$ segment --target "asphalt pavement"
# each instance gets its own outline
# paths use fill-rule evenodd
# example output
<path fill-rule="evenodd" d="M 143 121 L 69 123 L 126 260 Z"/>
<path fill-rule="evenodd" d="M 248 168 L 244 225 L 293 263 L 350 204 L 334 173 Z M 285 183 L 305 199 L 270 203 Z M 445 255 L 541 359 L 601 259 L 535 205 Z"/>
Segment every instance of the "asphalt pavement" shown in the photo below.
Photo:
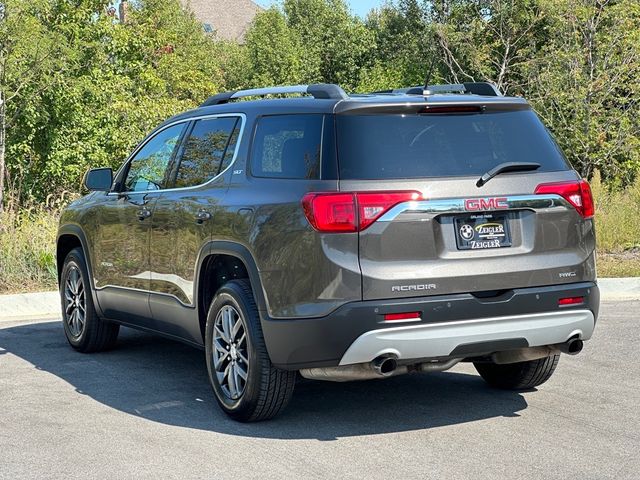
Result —
<path fill-rule="evenodd" d="M 206 377 L 203 353 L 184 345 L 124 328 L 115 351 L 84 356 L 68 348 L 59 321 L 1 323 L 0 328 L 0 479 L 82 478 L 119 479 L 139 478 L 268 479 L 386 479 L 556 479 L 640 479 L 640 301 L 604 303 L 594 337 L 578 357 L 563 356 L 554 377 L 537 389 L 521 393 L 496 391 L 487 387 L 470 365 L 459 365 L 449 372 L 414 375 L 346 384 L 300 381 L 290 407 L 277 419 L 257 424 L 239 424 L 227 419 L 217 408 Z"/>

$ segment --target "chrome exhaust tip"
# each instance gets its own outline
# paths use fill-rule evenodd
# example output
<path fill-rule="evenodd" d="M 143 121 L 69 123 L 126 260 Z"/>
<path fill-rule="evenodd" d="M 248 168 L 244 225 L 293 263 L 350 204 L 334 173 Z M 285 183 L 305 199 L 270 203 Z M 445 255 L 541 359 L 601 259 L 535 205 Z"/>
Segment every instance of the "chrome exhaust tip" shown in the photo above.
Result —
<path fill-rule="evenodd" d="M 559 350 L 563 353 L 571 355 L 576 355 L 582 351 L 584 345 L 582 340 L 577 338 L 573 338 L 566 342 L 557 346 Z"/>
<path fill-rule="evenodd" d="M 372 362 L 373 370 L 379 375 L 384 377 L 393 375 L 397 367 L 397 362 L 395 358 L 388 356 L 382 356 L 377 358 Z"/>

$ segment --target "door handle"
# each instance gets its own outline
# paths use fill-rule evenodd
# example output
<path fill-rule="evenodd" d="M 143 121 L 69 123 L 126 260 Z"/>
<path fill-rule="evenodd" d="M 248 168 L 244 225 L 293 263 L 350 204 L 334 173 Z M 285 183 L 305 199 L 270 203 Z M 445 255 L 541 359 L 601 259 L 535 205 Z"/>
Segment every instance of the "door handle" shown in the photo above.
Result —
<path fill-rule="evenodd" d="M 145 219 L 150 217 L 152 213 L 150 210 L 145 207 L 142 208 L 142 209 L 137 212 L 137 216 L 140 221 L 144 221 Z"/>
<path fill-rule="evenodd" d="M 199 210 L 195 217 L 196 223 L 201 224 L 211 219 L 212 216 L 210 212 L 207 211 L 202 209 L 203 210 Z"/>

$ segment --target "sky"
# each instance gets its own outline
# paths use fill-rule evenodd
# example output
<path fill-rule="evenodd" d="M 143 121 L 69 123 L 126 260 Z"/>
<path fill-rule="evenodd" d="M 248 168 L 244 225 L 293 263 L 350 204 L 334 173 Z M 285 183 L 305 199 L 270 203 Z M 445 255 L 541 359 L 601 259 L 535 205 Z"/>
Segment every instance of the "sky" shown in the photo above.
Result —
<path fill-rule="evenodd" d="M 364 18 L 369 11 L 373 8 L 376 8 L 380 6 L 384 3 L 384 0 L 346 0 L 350 7 L 352 12 Z M 260 5 L 264 7 L 268 7 L 273 4 L 278 3 L 278 0 L 253 0 Z"/>

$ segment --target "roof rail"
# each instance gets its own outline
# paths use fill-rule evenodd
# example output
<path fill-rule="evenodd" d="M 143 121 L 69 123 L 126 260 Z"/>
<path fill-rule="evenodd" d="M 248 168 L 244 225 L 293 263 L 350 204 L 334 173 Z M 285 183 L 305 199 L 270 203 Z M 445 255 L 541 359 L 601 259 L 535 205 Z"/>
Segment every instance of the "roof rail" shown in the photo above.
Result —
<path fill-rule="evenodd" d="M 200 107 L 203 107 L 228 103 L 230 101 L 245 97 L 274 95 L 291 94 L 305 94 L 310 95 L 317 99 L 332 99 L 341 100 L 349 97 L 338 85 L 332 84 L 312 84 L 310 85 L 302 85 L 280 86 L 252 89 L 219 93 L 208 98 Z"/>
<path fill-rule="evenodd" d="M 487 96 L 503 96 L 498 89 L 493 83 L 489 82 L 468 82 L 463 84 L 467 92 L 478 95 Z"/>
<path fill-rule="evenodd" d="M 425 90 L 425 86 L 419 86 L 390 90 L 377 91 L 372 93 L 385 94 L 396 94 L 419 95 L 430 95 L 434 93 L 454 93 L 471 94 L 485 96 L 502 96 L 494 84 L 487 82 L 466 82 L 468 83 L 456 84 L 434 85 L 429 85 Z"/>

